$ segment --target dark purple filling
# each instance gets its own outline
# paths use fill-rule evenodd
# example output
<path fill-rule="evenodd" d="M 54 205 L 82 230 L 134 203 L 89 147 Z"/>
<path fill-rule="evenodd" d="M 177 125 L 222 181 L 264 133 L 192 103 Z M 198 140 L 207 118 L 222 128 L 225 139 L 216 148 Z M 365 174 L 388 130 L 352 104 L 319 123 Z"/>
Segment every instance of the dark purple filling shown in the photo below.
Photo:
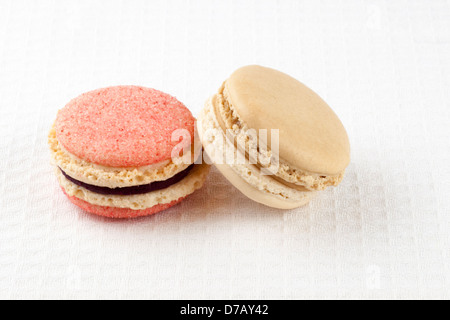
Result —
<path fill-rule="evenodd" d="M 123 195 L 123 196 L 143 194 L 167 188 L 177 183 L 186 177 L 192 169 L 194 165 L 191 165 L 186 169 L 180 172 L 174 176 L 166 180 L 162 181 L 157 181 L 149 184 L 129 187 L 117 188 L 113 188 L 103 187 L 87 184 L 83 182 L 77 180 L 67 175 L 64 171 L 60 169 L 65 178 L 73 183 L 90 191 L 96 193 L 106 195 Z"/>

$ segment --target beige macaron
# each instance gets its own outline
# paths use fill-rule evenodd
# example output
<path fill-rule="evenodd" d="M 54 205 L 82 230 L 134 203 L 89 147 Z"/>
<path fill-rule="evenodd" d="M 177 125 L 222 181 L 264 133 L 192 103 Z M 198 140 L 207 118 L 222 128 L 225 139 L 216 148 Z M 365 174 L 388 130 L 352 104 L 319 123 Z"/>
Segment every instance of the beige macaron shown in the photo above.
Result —
<path fill-rule="evenodd" d="M 208 100 L 199 117 L 197 126 L 202 143 L 210 159 L 224 176 L 237 188 L 250 199 L 268 206 L 283 209 L 292 209 L 306 204 L 319 191 L 331 186 L 337 186 L 343 179 L 345 170 L 350 161 L 350 144 L 345 128 L 333 110 L 316 93 L 294 78 L 277 70 L 259 66 L 247 66 L 237 70 L 226 80 L 217 93 Z"/>

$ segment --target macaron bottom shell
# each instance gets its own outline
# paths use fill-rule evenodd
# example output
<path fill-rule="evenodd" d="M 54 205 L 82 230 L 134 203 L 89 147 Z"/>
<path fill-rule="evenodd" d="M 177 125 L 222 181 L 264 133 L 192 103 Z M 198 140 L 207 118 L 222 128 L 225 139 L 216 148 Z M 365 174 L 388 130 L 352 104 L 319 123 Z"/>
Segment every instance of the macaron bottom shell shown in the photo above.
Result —
<path fill-rule="evenodd" d="M 69 196 L 63 188 L 61 188 L 64 193 L 69 199 L 73 204 L 86 211 L 92 214 L 105 217 L 117 219 L 137 218 L 152 215 L 159 212 L 167 209 L 177 204 L 187 197 L 182 197 L 169 203 L 163 204 L 159 204 L 149 208 L 141 210 L 135 210 L 127 208 L 108 207 L 91 204 L 74 196 Z"/>
<path fill-rule="evenodd" d="M 282 199 L 279 197 L 266 191 L 259 190 L 259 189 L 251 185 L 247 182 L 237 173 L 233 169 L 227 165 L 221 164 L 216 164 L 216 168 L 226 177 L 228 181 L 248 198 L 256 202 L 264 205 L 270 207 L 278 209 L 286 210 L 293 209 L 303 206 L 307 205 L 315 196 L 316 192 L 307 191 L 303 193 L 303 198 L 298 200 Z"/>

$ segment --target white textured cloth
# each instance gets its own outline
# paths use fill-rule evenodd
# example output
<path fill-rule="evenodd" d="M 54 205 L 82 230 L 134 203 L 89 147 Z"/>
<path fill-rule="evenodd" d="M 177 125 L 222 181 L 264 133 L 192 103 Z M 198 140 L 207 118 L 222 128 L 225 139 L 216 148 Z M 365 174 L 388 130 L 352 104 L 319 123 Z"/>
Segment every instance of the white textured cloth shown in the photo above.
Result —
<path fill-rule="evenodd" d="M 401 1 L 261 1 L 131 1 L 50 1 L 0 0 L 0 298 L 386 298 L 450 298 L 450 2 L 445 0 Z M 58 109 L 71 99 L 86 91 L 111 85 L 132 84 L 155 88 L 173 94 L 197 115 L 205 101 L 236 68 L 248 64 L 266 65 L 291 74 L 319 93 L 339 115 L 349 133 L 352 149 L 352 162 L 343 183 L 324 192 L 307 207 L 284 212 L 264 207 L 248 200 L 232 187 L 214 170 L 203 189 L 176 207 L 151 217 L 125 221 L 114 221 L 89 215 L 74 207 L 60 191 L 50 165 L 46 137 Z"/>

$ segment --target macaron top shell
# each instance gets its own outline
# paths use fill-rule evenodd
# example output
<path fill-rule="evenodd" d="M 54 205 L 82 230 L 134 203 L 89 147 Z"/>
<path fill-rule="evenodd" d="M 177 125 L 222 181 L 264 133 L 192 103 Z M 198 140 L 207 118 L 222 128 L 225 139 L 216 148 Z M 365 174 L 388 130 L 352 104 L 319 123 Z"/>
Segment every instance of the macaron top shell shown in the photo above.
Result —
<path fill-rule="evenodd" d="M 241 119 L 248 127 L 257 130 L 267 128 L 270 147 L 270 129 L 279 129 L 279 146 L 280 158 L 295 167 L 313 173 L 318 173 L 326 175 L 334 175 L 344 171 L 350 161 L 350 147 L 346 130 L 337 116 L 332 110 L 317 94 L 300 82 L 288 75 L 276 70 L 259 66 L 247 66 L 236 70 L 225 83 L 224 94 Z"/>
<path fill-rule="evenodd" d="M 86 93 L 68 103 L 63 109 L 59 111 L 55 125 L 57 138 L 60 144 L 70 153 L 77 157 L 92 163 L 112 167 L 140 167 L 150 165 L 171 159 L 172 150 L 176 147 L 180 150 L 190 145 L 194 138 L 194 126 L 195 120 L 190 111 L 179 101 L 175 98 L 158 90 L 134 86 L 116 86 L 97 90 Z M 183 129 L 190 134 L 190 139 L 172 139 L 172 133 L 178 129 Z"/>

